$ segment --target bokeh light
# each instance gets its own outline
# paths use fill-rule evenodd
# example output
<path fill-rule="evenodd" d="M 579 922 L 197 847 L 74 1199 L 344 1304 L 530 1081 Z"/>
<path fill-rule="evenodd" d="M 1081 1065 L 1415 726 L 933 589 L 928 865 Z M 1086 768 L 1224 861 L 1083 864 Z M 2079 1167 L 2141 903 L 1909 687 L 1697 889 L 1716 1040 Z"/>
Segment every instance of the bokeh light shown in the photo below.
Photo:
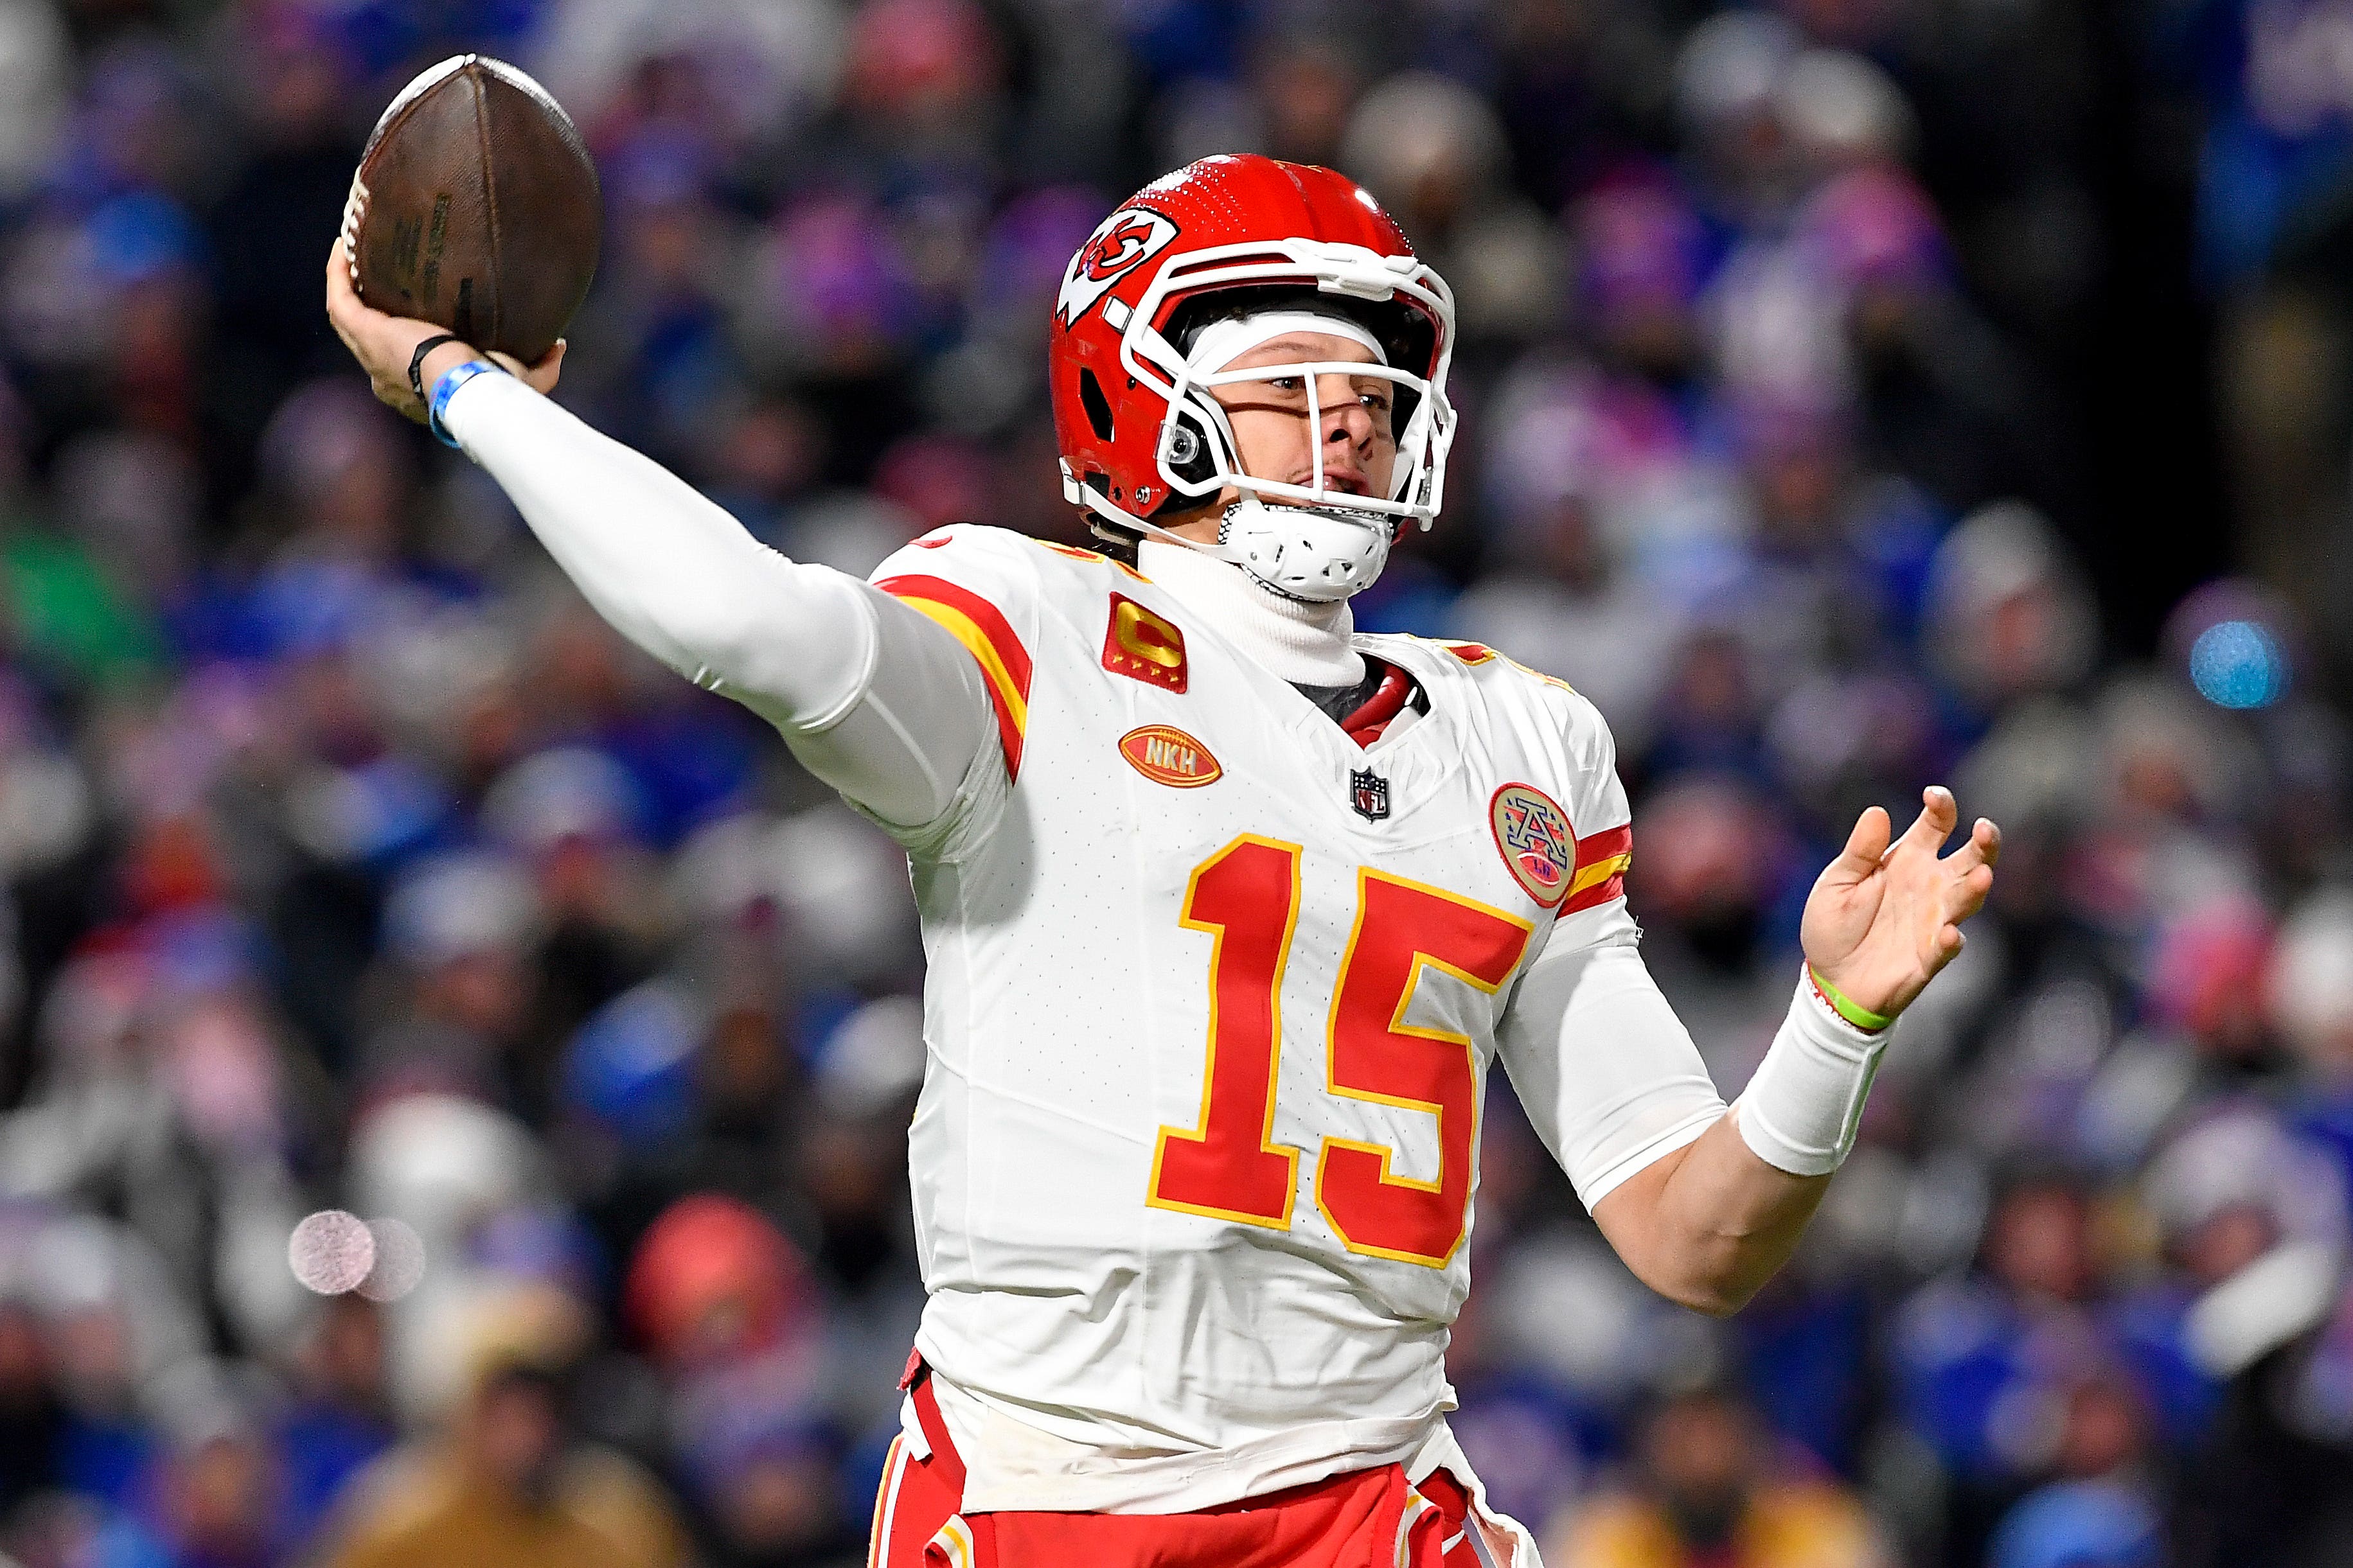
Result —
<path fill-rule="evenodd" d="M 2200 694 L 2217 706 L 2233 710 L 2261 709 L 2279 700 L 2290 683 L 2287 658 L 2277 638 L 2261 624 L 2242 618 L 2218 622 L 2199 634 L 2191 647 L 2189 661 L 2190 678 Z"/>
<path fill-rule="evenodd" d="M 338 1208 L 311 1213 L 295 1226 L 289 1242 L 289 1262 L 299 1282 L 320 1295 L 340 1294 L 356 1289 L 368 1276 L 375 1261 L 375 1240 L 367 1225 L 355 1215 Z"/>
<path fill-rule="evenodd" d="M 377 1302 L 390 1302 L 406 1295 L 421 1281 L 427 1259 L 423 1239 L 413 1226 L 397 1218 L 381 1217 L 368 1222 L 367 1227 L 373 1240 L 373 1262 L 366 1274 L 354 1287 L 362 1296 Z"/>

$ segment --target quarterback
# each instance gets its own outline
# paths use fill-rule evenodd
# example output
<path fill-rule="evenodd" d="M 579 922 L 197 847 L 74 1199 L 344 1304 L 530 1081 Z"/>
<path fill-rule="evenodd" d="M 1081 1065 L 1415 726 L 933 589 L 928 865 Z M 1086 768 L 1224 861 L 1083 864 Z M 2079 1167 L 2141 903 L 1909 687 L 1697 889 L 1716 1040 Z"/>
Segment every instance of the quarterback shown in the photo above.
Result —
<path fill-rule="evenodd" d="M 1498 1063 L 1609 1242 L 1649 1286 L 1702 1311 L 1734 1310 L 1786 1259 L 1848 1148 L 1894 1019 L 1954 954 L 1991 883 L 2000 835 L 1983 820 L 1947 856 L 1957 805 L 1940 788 L 1901 837 L 1873 806 L 1810 894 L 1789 1013 L 1755 1078 L 1728 1109 L 1645 967 L 1622 896 L 1630 826 L 1606 723 L 1577 691 L 1482 646 L 1355 632 L 1348 598 L 1376 579 L 1398 532 L 1437 514 L 1455 416 L 1445 389 L 1454 332 L 1451 294 L 1369 195 L 1333 171 L 1246 156 L 1207 159 L 1154 183 L 1113 212 L 1068 267 L 1046 330 L 1064 489 L 1104 545 L 1098 552 L 963 525 L 917 538 L 864 582 L 769 551 L 691 488 L 550 402 L 563 352 L 525 367 L 364 306 L 330 255 L 328 313 L 383 396 L 484 467 L 593 605 L 649 654 L 770 720 L 802 763 L 905 845 L 925 937 L 927 1072 L 910 1133 L 914 1211 L 928 1299 L 873 1526 L 873 1563 L 1535 1568 L 1527 1531 L 1493 1510 L 1446 1426 L 1448 1331 L 1465 1296 L 1482 1096 Z"/>

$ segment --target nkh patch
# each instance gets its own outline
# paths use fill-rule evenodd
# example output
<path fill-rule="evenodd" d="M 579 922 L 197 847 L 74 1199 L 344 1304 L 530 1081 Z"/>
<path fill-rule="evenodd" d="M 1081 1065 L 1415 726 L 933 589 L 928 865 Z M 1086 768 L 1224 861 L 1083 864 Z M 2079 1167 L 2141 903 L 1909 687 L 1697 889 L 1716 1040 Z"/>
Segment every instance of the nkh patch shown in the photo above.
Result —
<path fill-rule="evenodd" d="M 1351 807 L 1366 821 L 1385 820 L 1390 814 L 1389 781 L 1368 769 L 1352 771 L 1350 776 Z"/>
<path fill-rule="evenodd" d="M 1187 668 L 1183 633 L 1175 623 L 1118 593 L 1110 595 L 1110 614 L 1102 663 L 1107 670 L 1181 694 L 1187 689 Z"/>
<path fill-rule="evenodd" d="M 1576 838 L 1565 811 L 1546 795 L 1528 784 L 1514 783 L 1501 786 L 1491 799 L 1491 822 L 1498 851 L 1515 879 L 1539 905 L 1556 905 L 1569 890 L 1576 858 Z"/>
<path fill-rule="evenodd" d="M 1156 724 L 1139 727 L 1122 737 L 1118 748 L 1123 757 L 1139 773 L 1156 783 L 1174 788 L 1195 788 L 1213 783 L 1222 775 L 1222 768 L 1208 747 L 1188 733 L 1172 726 Z"/>

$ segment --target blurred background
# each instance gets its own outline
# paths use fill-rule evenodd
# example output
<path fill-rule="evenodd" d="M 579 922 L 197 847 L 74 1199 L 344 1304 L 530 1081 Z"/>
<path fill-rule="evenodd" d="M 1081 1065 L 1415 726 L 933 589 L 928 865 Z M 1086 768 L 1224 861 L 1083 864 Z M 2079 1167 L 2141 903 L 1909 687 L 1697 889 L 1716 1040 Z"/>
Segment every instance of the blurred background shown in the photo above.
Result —
<path fill-rule="evenodd" d="M 1080 539 L 1057 488 L 1040 352 L 1059 269 L 1120 195 L 1198 154 L 1243 149 L 1338 165 L 1381 195 L 1462 301 L 1452 507 L 1358 603 L 1360 625 L 1486 640 L 1590 693 L 1614 726 L 1637 816 L 1632 896 L 1651 963 L 1731 1091 L 1785 1008 L 1802 892 L 1858 809 L 1945 778 L 2010 835 L 1995 902 L 1887 1060 L 1858 1150 L 1794 1267 L 1737 1320 L 1712 1324 L 1650 1299 L 1612 1259 L 1497 1083 L 1469 1309 L 1452 1350 L 1463 1446 L 1559 1568 L 2133 1568 L 2353 1563 L 2353 1305 L 2345 1269 L 2353 1121 L 2353 896 L 2346 711 L 2353 636 L 2353 8 L 2343 0 L 1807 0 L 1721 11 L 1690 0 L 0 0 L 0 1555 L 21 1568 L 810 1568 L 858 1563 L 920 1294 L 907 1215 L 902 1131 L 920 1072 L 919 960 L 902 860 L 750 718 L 637 658 L 582 605 L 480 475 L 375 405 L 322 323 L 319 272 L 365 131 L 409 74 L 460 47 L 518 60 L 565 101 L 602 162 L 609 243 L 563 383 L 572 407 L 673 466 L 787 553 L 862 573 L 911 535 L 960 519 Z"/>

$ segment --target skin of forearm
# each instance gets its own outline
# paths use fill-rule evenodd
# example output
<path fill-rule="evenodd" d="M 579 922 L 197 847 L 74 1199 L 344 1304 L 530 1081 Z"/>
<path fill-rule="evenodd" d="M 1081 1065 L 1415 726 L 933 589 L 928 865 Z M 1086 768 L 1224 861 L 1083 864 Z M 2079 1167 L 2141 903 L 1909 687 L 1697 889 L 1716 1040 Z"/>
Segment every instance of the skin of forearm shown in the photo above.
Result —
<path fill-rule="evenodd" d="M 1593 1216 L 1619 1255 L 1645 1284 L 1678 1304 L 1715 1316 L 1727 1315 L 1744 1305 L 1789 1258 L 1828 1186 L 1830 1176 L 1796 1176 L 1770 1165 L 1750 1150 L 1738 1132 L 1735 1110 L 1687 1147 L 1652 1163 L 1598 1203 Z"/>

